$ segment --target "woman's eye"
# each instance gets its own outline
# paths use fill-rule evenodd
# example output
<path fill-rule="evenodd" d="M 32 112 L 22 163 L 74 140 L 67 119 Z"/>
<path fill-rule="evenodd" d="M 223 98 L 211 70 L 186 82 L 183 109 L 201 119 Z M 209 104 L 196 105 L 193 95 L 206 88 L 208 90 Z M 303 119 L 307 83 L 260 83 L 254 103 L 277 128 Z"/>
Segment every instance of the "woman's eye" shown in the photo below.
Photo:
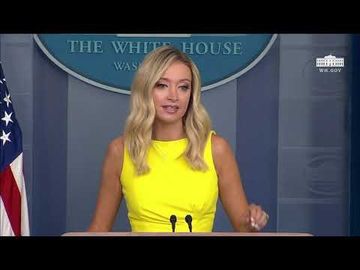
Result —
<path fill-rule="evenodd" d="M 181 88 L 181 89 L 185 91 L 189 89 L 190 87 L 188 85 L 184 85 L 179 87 Z"/>
<path fill-rule="evenodd" d="M 158 88 L 163 88 L 167 87 L 167 85 L 163 83 L 157 83 L 156 86 Z"/>

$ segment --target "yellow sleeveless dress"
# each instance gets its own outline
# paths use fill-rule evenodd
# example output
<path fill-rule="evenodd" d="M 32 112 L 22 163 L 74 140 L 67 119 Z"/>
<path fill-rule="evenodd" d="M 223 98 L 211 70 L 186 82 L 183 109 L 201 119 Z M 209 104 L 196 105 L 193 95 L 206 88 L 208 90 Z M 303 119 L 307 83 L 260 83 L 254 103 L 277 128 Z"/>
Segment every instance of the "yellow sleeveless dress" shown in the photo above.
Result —
<path fill-rule="evenodd" d="M 218 177 L 213 163 L 211 143 L 211 135 L 215 131 L 211 131 L 207 141 L 204 153 L 204 159 L 209 168 L 206 172 L 192 170 L 182 155 L 186 148 L 188 142 L 187 138 L 171 141 L 161 141 L 153 140 L 148 152 L 148 164 L 150 168 L 150 172 L 144 175 L 138 176 L 132 161 L 125 147 L 124 154 L 123 167 L 120 179 L 122 187 L 122 191 L 125 199 L 128 211 L 128 216 L 131 226 L 132 232 L 172 232 L 172 228 L 170 220 L 170 215 L 175 215 L 177 219 L 175 228 L 175 232 L 189 232 L 189 228 L 185 220 L 186 215 L 192 215 L 192 232 L 212 232 L 218 196 Z"/>

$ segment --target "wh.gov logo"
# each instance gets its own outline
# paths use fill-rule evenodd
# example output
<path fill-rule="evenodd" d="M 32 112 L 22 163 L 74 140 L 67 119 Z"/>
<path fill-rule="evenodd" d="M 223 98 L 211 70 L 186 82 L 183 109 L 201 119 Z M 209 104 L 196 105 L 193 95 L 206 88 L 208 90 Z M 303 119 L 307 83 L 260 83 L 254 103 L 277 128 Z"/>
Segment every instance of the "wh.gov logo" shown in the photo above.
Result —
<path fill-rule="evenodd" d="M 332 55 L 331 54 L 321 58 L 316 58 L 316 67 L 320 68 L 319 69 L 319 72 L 325 72 L 323 73 L 330 72 L 341 72 L 341 68 L 344 67 L 344 58 L 340 58 Z"/>

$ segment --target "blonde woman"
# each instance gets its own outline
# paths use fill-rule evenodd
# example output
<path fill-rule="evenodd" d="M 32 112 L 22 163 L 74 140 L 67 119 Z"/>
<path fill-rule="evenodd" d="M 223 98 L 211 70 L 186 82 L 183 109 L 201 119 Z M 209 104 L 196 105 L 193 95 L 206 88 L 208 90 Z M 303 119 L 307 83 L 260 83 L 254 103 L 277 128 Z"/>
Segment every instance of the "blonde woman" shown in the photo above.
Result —
<path fill-rule="evenodd" d="M 235 230 L 244 232 L 261 230 L 267 224 L 268 216 L 258 205 L 248 204 L 235 158 L 227 141 L 212 131 L 210 118 L 200 100 L 201 81 L 198 69 L 188 56 L 172 46 L 162 46 L 149 53 L 139 67 L 132 85 L 130 111 L 123 136 L 116 138 L 109 144 L 103 166 L 101 183 L 95 213 L 87 231 L 111 231 L 122 197 L 126 202 L 132 232 L 212 232 L 218 197 L 220 198 L 224 208 Z"/>

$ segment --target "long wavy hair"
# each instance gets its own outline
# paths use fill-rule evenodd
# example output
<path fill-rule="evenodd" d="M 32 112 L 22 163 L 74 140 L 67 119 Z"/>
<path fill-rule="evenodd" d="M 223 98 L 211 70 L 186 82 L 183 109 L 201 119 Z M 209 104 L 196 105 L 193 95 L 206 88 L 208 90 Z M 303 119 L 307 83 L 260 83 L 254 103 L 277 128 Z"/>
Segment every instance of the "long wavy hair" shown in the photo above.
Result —
<path fill-rule="evenodd" d="M 204 151 L 206 142 L 212 127 L 210 118 L 206 110 L 200 101 L 201 91 L 201 80 L 199 70 L 190 58 L 185 54 L 173 46 L 165 45 L 154 50 L 147 55 L 139 67 L 136 73 L 131 87 L 130 110 L 126 123 L 124 134 L 125 145 L 139 175 L 147 173 L 150 169 L 147 162 L 147 155 L 152 139 L 152 129 L 156 113 L 152 96 L 152 92 L 156 84 L 169 66 L 175 62 L 180 61 L 189 67 L 192 75 L 192 84 L 191 94 L 187 110 L 183 118 L 183 124 L 188 143 L 184 156 L 190 167 L 196 170 L 206 171 L 208 168 L 203 158 Z"/>

